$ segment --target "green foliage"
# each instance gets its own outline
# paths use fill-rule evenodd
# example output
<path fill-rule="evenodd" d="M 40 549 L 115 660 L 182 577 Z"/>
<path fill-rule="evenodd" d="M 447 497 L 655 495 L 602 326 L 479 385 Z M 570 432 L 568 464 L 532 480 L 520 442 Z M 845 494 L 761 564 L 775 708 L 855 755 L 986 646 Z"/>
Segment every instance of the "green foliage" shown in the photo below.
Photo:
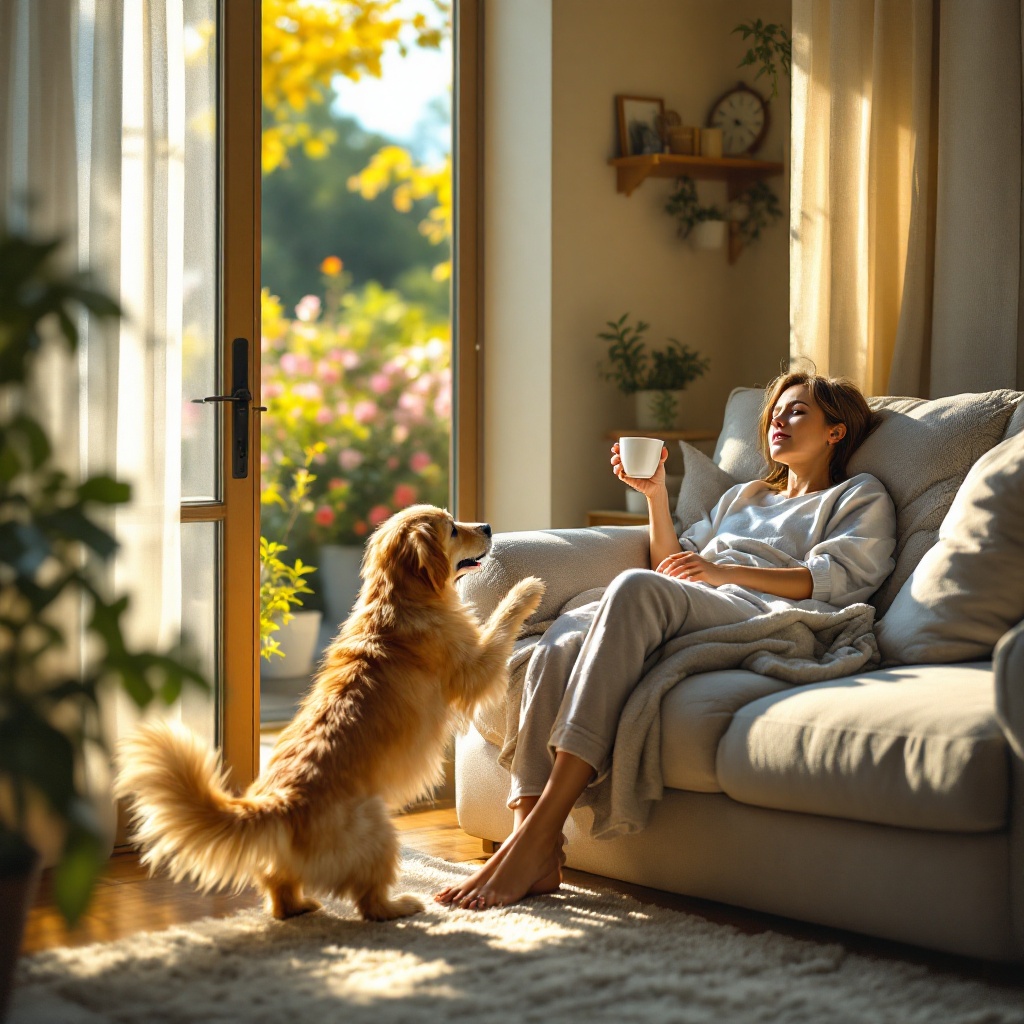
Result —
<path fill-rule="evenodd" d="M 779 199 L 765 181 L 754 183 L 741 197 L 739 202 L 747 207 L 747 214 L 739 223 L 739 230 L 744 243 L 748 244 L 759 239 L 762 231 L 776 222 L 783 215 Z"/>
<path fill-rule="evenodd" d="M 428 271 L 439 259 L 439 251 L 417 227 L 432 205 L 430 200 L 415 201 L 407 214 L 393 208 L 391 186 L 378 202 L 367 202 L 359 193 L 351 191 L 346 183 L 369 163 L 373 155 L 389 141 L 382 136 L 363 132 L 355 120 L 337 117 L 327 106 L 309 109 L 308 118 L 316 125 L 329 125 L 338 137 L 328 160 L 311 158 L 298 151 L 292 153 L 290 166 L 280 168 L 262 180 L 262 283 L 287 308 L 292 308 L 312 290 L 325 299 L 318 267 L 328 254 L 340 256 L 354 284 L 360 286 L 374 280 L 389 288 L 400 287 L 400 278 L 421 267 Z M 433 292 L 447 315 L 449 290 L 445 284 Z"/>
<path fill-rule="evenodd" d="M 702 206 L 699 202 L 695 181 L 687 176 L 682 176 L 677 181 L 676 189 L 669 198 L 664 210 L 678 220 L 678 233 L 680 238 L 686 239 L 696 224 L 711 220 L 725 220 L 725 214 L 717 205 Z"/>
<path fill-rule="evenodd" d="M 0 820 L 0 876 L 23 865 L 28 847 L 27 824 L 30 807 L 43 806 L 65 825 L 64 845 L 54 881 L 55 902 L 71 924 L 84 910 L 105 856 L 102 833 L 77 777 L 84 752 L 90 745 L 105 750 L 97 698 L 103 686 L 120 686 L 142 708 L 156 698 L 175 701 L 185 682 L 207 685 L 176 648 L 166 652 L 135 651 L 125 642 L 121 621 L 129 601 L 104 594 L 101 570 L 117 549 L 117 541 L 97 520 L 96 510 L 128 502 L 129 486 L 101 474 L 76 483 L 53 464 L 53 441 L 25 403 L 25 383 L 49 320 L 72 351 L 79 340 L 74 321 L 83 309 L 103 318 L 120 315 L 116 302 L 90 286 L 84 275 L 59 272 L 54 262 L 62 241 L 0 234 L 0 780 L 13 794 L 13 816 Z M 71 601 L 80 601 L 86 613 L 86 640 L 94 654 L 78 676 L 62 668 L 60 653 L 83 640 L 68 625 L 67 610 Z"/>
<path fill-rule="evenodd" d="M 691 382 L 704 374 L 710 365 L 710 360 L 670 337 L 666 348 L 648 353 L 643 336 L 650 325 L 640 319 L 635 326 L 628 323 L 629 314 L 625 313 L 616 321 L 605 322 L 609 330 L 598 333 L 598 337 L 608 342 L 608 362 L 599 364 L 599 373 L 604 379 L 616 383 L 621 392 L 628 394 L 643 390 L 682 390 Z"/>
<path fill-rule="evenodd" d="M 760 18 L 747 23 L 742 23 L 733 29 L 733 33 L 742 33 L 744 41 L 752 40 L 752 46 L 746 52 L 738 67 L 760 65 L 755 78 L 768 75 L 772 83 L 771 99 L 777 97 L 779 65 L 787 76 L 791 74 L 792 50 L 792 40 L 784 27 L 773 23 L 765 24 Z"/>
<path fill-rule="evenodd" d="M 678 403 L 672 391 L 662 390 L 656 392 L 651 407 L 657 426 L 662 429 L 669 429 L 674 425 L 678 409 Z"/>
<path fill-rule="evenodd" d="M 280 557 L 288 550 L 284 543 L 301 512 L 310 510 L 309 492 L 317 477 L 308 470 L 315 457 L 326 449 L 326 444 L 320 442 L 307 450 L 304 465 L 295 469 L 291 479 L 291 487 L 283 495 L 275 483 L 271 483 L 264 489 L 261 499 L 264 504 L 279 506 L 288 517 L 285 522 L 280 541 L 271 541 L 262 535 L 260 540 L 260 654 L 269 661 L 273 656 L 285 657 L 278 641 L 271 635 L 293 619 L 292 608 L 302 606 L 303 602 L 299 595 L 314 593 L 306 584 L 306 577 L 317 570 L 298 559 L 290 566 Z"/>

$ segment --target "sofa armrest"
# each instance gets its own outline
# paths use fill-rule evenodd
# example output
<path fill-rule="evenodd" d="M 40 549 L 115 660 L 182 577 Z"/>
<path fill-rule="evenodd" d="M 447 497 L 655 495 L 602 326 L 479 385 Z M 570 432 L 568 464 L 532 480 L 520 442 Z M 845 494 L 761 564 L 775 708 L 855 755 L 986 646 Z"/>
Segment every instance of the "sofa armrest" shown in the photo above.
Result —
<path fill-rule="evenodd" d="M 1019 758 L 1024 759 L 1024 620 L 1003 635 L 995 647 L 994 656 L 994 670 L 996 690 L 996 713 L 1009 743 Z"/>
<path fill-rule="evenodd" d="M 587 590 L 606 586 L 620 573 L 630 568 L 649 568 L 649 533 L 647 527 L 630 526 L 513 532 L 495 535 L 490 555 L 485 559 L 481 570 L 463 577 L 458 584 L 460 594 L 482 620 L 486 619 L 511 587 L 526 576 L 534 575 L 545 581 L 547 589 L 540 605 L 526 625 L 552 620 L 568 601 Z"/>

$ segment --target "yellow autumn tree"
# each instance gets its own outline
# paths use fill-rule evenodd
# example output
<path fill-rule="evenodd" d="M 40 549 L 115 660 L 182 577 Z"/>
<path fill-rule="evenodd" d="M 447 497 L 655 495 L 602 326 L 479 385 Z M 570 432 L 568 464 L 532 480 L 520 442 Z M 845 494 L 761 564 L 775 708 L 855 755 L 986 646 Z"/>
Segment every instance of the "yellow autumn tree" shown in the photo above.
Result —
<path fill-rule="evenodd" d="M 331 129 L 316 130 L 305 117 L 310 105 L 329 101 L 334 77 L 341 75 L 355 82 L 365 75 L 381 77 L 381 57 L 389 46 L 405 54 L 410 33 L 415 45 L 436 49 L 450 32 L 450 0 L 431 0 L 437 16 L 433 22 L 420 12 L 407 19 L 395 10 L 398 0 L 262 0 L 262 92 L 265 111 L 262 142 L 262 166 L 265 175 L 288 163 L 288 152 L 299 147 L 312 159 L 325 157 L 336 140 Z M 406 149 L 392 144 L 379 150 L 365 169 L 347 183 L 370 201 L 394 184 L 393 202 L 397 210 L 409 212 L 416 200 L 433 199 L 434 204 L 419 228 L 430 241 L 438 245 L 450 238 L 452 218 L 451 159 L 432 167 L 418 165 Z M 450 275 L 450 260 L 434 268 L 434 276 L 442 280 Z"/>

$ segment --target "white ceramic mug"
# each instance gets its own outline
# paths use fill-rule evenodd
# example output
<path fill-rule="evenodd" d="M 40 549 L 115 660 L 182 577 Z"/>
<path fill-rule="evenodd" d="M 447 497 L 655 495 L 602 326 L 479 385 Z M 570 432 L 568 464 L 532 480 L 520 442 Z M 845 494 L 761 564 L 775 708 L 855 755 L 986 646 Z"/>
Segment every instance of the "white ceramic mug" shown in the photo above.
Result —
<path fill-rule="evenodd" d="M 659 467 L 663 445 L 663 440 L 647 437 L 619 437 L 619 453 L 622 467 L 626 475 L 638 479 L 644 479 L 652 477 Z"/>

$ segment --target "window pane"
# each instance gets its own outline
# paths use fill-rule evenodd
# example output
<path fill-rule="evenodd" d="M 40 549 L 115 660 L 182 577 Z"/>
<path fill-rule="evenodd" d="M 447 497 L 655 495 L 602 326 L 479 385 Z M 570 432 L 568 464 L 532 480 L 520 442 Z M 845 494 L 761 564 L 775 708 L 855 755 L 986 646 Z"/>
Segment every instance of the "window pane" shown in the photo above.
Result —
<path fill-rule="evenodd" d="M 182 605 L 181 610 L 182 636 L 189 649 L 198 659 L 198 668 L 214 688 L 207 694 L 194 687 L 185 687 L 181 700 L 181 719 L 201 738 L 212 746 L 218 739 L 218 711 L 216 695 L 219 691 L 219 656 L 217 640 L 220 622 L 217 578 L 218 572 L 221 523 L 184 523 L 181 532 Z"/>

